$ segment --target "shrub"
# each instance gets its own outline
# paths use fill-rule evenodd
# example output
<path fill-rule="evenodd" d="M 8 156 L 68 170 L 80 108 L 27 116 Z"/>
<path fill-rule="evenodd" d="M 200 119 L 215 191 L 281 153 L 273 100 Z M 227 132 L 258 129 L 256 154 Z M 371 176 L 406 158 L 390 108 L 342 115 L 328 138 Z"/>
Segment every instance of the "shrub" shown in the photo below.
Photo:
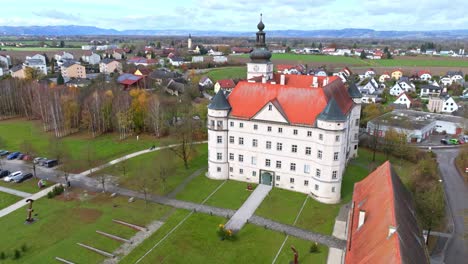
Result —
<path fill-rule="evenodd" d="M 49 199 L 61 194 L 64 192 L 64 188 L 63 185 L 57 185 L 59 186 L 55 186 L 47 195 L 47 196 Z"/>
<path fill-rule="evenodd" d="M 1 260 L 6 259 L 6 254 L 4 252 L 0 252 L 0 258 Z"/>
<path fill-rule="evenodd" d="M 319 251 L 318 245 L 316 242 L 312 244 L 310 248 L 310 253 L 318 253 Z"/>
<path fill-rule="evenodd" d="M 229 229 L 225 229 L 224 225 L 222 224 L 221 223 L 218 227 L 218 229 L 217 233 L 221 240 L 235 240 L 236 238 L 236 237 L 233 231 Z"/>
<path fill-rule="evenodd" d="M 14 257 L 12 258 L 17 259 L 21 258 L 21 252 L 17 249 L 15 249 L 14 253 Z"/>

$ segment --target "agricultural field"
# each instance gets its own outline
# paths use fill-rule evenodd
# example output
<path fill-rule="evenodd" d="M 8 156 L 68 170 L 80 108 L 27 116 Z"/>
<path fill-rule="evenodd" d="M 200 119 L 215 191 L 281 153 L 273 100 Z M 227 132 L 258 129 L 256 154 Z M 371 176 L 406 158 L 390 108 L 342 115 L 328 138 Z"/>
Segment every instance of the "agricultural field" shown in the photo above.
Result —
<path fill-rule="evenodd" d="M 70 158 L 70 170 L 74 172 L 80 172 L 126 154 L 142 150 L 147 149 L 153 145 L 159 145 L 162 140 L 157 140 L 153 137 L 148 135 L 141 135 L 137 141 L 136 137 L 131 137 L 124 140 L 119 140 L 118 134 L 107 134 L 93 138 L 87 132 L 81 132 L 60 139 L 58 143 L 65 153 L 69 153 Z M 22 119 L 13 119 L 9 120 L 0 121 L 0 149 L 6 149 L 10 151 L 22 151 L 21 146 L 26 142 L 33 147 L 38 156 L 46 156 L 52 159 L 51 146 L 50 141 L 57 142 L 53 135 L 42 130 L 39 122 L 35 121 L 29 121 Z"/>
<path fill-rule="evenodd" d="M 468 59 L 443 58 L 436 59 L 432 59 L 422 58 L 414 59 L 410 57 L 395 57 L 394 59 L 388 60 L 370 60 L 369 63 L 371 65 L 386 67 L 459 67 L 463 68 L 464 67 L 468 67 Z"/>
<path fill-rule="evenodd" d="M 66 51 L 81 50 L 81 48 L 68 48 L 52 47 L 54 48 L 48 47 L 2 47 L 0 51 L 2 52 L 15 51 L 33 51 L 37 52 L 56 51 Z"/>
<path fill-rule="evenodd" d="M 282 54 L 273 54 L 271 59 L 275 64 L 288 63 L 294 61 L 297 63 L 305 64 L 312 63 L 331 63 L 335 64 L 337 63 L 341 64 L 345 64 L 353 66 L 365 65 L 369 64 L 367 62 L 358 58 L 352 57 L 339 56 L 319 55 L 296 54 L 290 53 L 286 53 Z M 238 56 L 231 56 L 232 59 L 237 58 L 235 57 L 247 59 L 248 62 L 249 55 L 240 55 Z"/>
<path fill-rule="evenodd" d="M 26 214 L 25 210 L 20 209 L 0 219 L 0 224 L 2 228 L 2 237 L 9 238 L 0 240 L 0 255 L 4 254 L 6 259 L 0 261 L 2 263 L 53 263 L 56 257 L 61 257 L 76 263 L 101 263 L 105 257 L 76 245 L 82 243 L 113 253 L 122 243 L 95 233 L 98 230 L 129 239 L 137 232 L 125 226 L 114 223 L 111 219 L 116 219 L 139 225 L 144 226 L 155 220 L 159 219 L 169 211 L 169 207 L 153 204 L 145 204 L 143 200 L 128 204 L 127 198 L 123 197 L 110 198 L 107 194 L 100 194 L 86 193 L 77 189 L 70 193 L 51 199 L 43 198 L 35 202 L 33 206 L 38 219 L 34 224 L 25 225 L 24 221 Z M 14 259 L 14 250 L 20 251 L 20 258 Z"/>

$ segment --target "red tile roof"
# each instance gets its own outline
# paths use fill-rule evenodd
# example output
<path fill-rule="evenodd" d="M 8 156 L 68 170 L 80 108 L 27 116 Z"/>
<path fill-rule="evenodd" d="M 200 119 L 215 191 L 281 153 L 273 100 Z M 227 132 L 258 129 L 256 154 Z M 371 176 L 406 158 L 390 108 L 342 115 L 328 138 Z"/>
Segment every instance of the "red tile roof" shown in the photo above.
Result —
<path fill-rule="evenodd" d="M 220 88 L 225 89 L 231 89 L 235 87 L 236 86 L 233 80 L 231 79 L 222 79 L 224 80 L 219 80 L 218 82 L 220 86 Z"/>
<path fill-rule="evenodd" d="M 429 71 L 425 70 L 420 70 L 422 71 L 418 71 L 417 75 L 419 76 L 417 77 L 421 77 L 422 75 L 427 73 L 427 74 L 431 75 L 431 73 Z"/>
<path fill-rule="evenodd" d="M 391 168 L 391 163 L 387 161 L 361 181 L 355 184 L 352 202 L 351 216 L 349 221 L 348 240 L 345 259 L 345 264 L 352 264 L 356 263 L 363 264 L 388 263 L 396 264 L 407 263 L 428 263 L 427 252 L 425 248 L 422 233 L 417 224 L 413 209 L 411 196 L 406 190 L 398 176 Z M 360 211 L 365 211 L 364 223 L 358 228 Z M 395 233 L 389 233 L 391 227 L 395 228 Z"/>
<path fill-rule="evenodd" d="M 335 98 L 343 113 L 346 115 L 352 107 L 353 102 L 341 80 L 337 76 L 328 77 L 329 83 L 323 87 L 323 82 L 327 77 L 316 77 L 318 81 L 319 87 L 315 88 L 312 85 L 314 76 L 308 75 L 285 75 L 285 85 L 280 85 L 280 74 L 275 74 L 274 77 L 276 84 L 244 81 L 239 82 L 228 98 L 228 100 L 232 108 L 230 115 L 238 118 L 247 119 L 251 118 L 269 102 L 276 100 L 278 104 L 282 107 L 284 113 L 291 124 L 308 125 L 313 126 L 317 117 L 323 110 L 331 98 Z"/>

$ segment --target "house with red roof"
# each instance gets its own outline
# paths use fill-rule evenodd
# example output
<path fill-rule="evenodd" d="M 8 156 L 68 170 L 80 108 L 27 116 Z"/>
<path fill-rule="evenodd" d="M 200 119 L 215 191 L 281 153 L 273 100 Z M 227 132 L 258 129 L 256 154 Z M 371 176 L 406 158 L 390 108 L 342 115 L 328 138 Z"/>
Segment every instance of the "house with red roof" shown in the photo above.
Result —
<path fill-rule="evenodd" d="M 248 54 L 253 50 L 252 48 L 238 47 L 235 47 L 231 48 L 232 55 L 233 54 Z"/>
<path fill-rule="evenodd" d="M 303 71 L 304 73 L 306 69 L 305 66 L 301 65 L 285 64 L 278 64 L 277 66 L 276 64 L 277 73 L 288 74 L 303 74 Z"/>
<path fill-rule="evenodd" d="M 422 231 L 418 225 L 413 201 L 411 195 L 405 188 L 399 177 L 391 167 L 391 163 L 387 161 L 361 181 L 355 184 L 348 223 L 347 238 L 347 244 L 345 254 L 345 264 L 352 264 L 397 263 L 406 264 L 420 263 L 424 264 L 430 262 Z"/>
<path fill-rule="evenodd" d="M 220 90 L 228 91 L 231 92 L 234 88 L 236 85 L 232 79 L 222 79 L 224 80 L 220 80 L 215 83 L 214 88 L 215 93 L 216 93 Z"/>
<path fill-rule="evenodd" d="M 404 108 L 409 109 L 411 106 L 413 102 L 413 100 L 406 92 L 402 92 L 398 97 L 393 103 L 393 105 L 397 105 L 397 107 L 400 106 L 404 106 Z"/>
<path fill-rule="evenodd" d="M 380 74 L 379 81 L 381 83 L 383 83 L 391 79 L 391 76 L 389 72 L 384 72 L 381 76 Z"/>
<path fill-rule="evenodd" d="M 123 85 L 124 89 L 126 90 L 130 88 L 136 87 L 137 88 L 144 88 L 143 82 L 144 76 L 131 74 L 127 73 L 124 73 L 118 77 L 117 82 L 122 85 Z"/>
<path fill-rule="evenodd" d="M 361 95 L 356 86 L 346 86 L 338 76 L 288 75 L 273 72 L 274 66 L 270 59 L 272 55 L 265 43 L 265 26 L 261 20 L 258 26 L 256 47 L 250 54 L 250 60 L 247 64 L 247 80 L 238 82 L 229 95 L 221 88 L 212 99 L 208 107 L 208 178 L 223 180 L 229 179 L 253 183 L 269 185 L 275 187 L 308 194 L 314 199 L 323 203 L 340 203 L 341 188 L 343 173 L 349 160 L 357 155 L 359 124 L 361 105 Z"/>
<path fill-rule="evenodd" d="M 419 79 L 420 80 L 424 81 L 428 81 L 432 79 L 432 76 L 430 72 L 426 70 L 420 70 L 422 71 L 418 71 L 417 75 Z"/>

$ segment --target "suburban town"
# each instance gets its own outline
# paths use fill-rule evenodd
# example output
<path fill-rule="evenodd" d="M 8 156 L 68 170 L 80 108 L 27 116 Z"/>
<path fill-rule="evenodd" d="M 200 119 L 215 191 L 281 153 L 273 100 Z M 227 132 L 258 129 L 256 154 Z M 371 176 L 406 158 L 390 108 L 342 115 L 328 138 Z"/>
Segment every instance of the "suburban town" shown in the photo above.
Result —
<path fill-rule="evenodd" d="M 117 0 L 114 7 L 97 3 L 57 3 L 45 0 L 56 9 L 37 9 L 37 3 L 13 4 L 5 9 L 5 18 L 0 18 L 0 231 L 0 263 L 318 263 L 339 264 L 368 263 L 465 263 L 468 256 L 468 49 L 468 20 L 458 19 L 442 27 L 433 23 L 400 25 L 393 19 L 394 29 L 378 25 L 395 17 L 369 13 L 368 21 L 347 19 L 332 26 L 323 22 L 306 24 L 314 20 L 289 17 L 314 14 L 307 1 L 277 4 L 244 1 L 222 4 L 215 1 L 160 3 L 167 14 L 128 16 L 137 10 Z M 339 1 L 342 6 L 329 16 L 339 20 L 339 15 L 353 7 Z M 113 18 L 94 10 L 105 8 L 115 9 Z M 139 13 L 162 12 L 144 1 L 149 7 Z M 454 16 L 451 12 L 440 10 L 439 19 Z M 437 9 L 436 1 L 429 1 L 424 10 Z M 322 3 L 316 9 L 333 8 L 333 3 Z M 414 19 L 426 19 L 415 11 Z M 365 2 L 361 9 L 371 8 Z M 379 8 L 390 8 L 381 2 Z"/>

